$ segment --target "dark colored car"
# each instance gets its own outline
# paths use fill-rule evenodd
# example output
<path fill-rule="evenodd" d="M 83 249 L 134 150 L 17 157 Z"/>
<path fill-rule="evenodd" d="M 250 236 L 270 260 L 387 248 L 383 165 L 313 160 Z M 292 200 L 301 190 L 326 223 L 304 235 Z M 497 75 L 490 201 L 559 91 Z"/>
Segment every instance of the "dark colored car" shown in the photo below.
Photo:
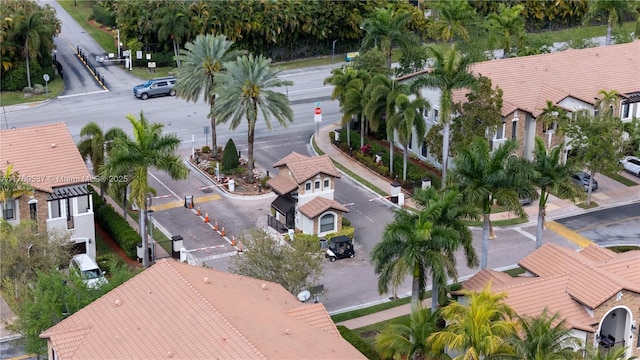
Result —
<path fill-rule="evenodd" d="M 589 183 L 590 175 L 584 171 L 580 171 L 580 172 L 574 174 L 571 178 L 572 181 L 581 186 L 586 190 L 584 191 L 588 191 L 589 187 Z M 592 183 L 592 191 L 598 189 L 598 183 L 595 178 L 593 178 Z"/>
<path fill-rule="evenodd" d="M 166 95 L 175 96 L 176 94 L 174 87 L 176 82 L 176 77 L 164 77 L 162 78 L 155 78 L 148 81 L 143 84 L 138 85 L 134 86 L 133 91 L 134 95 L 140 99 L 145 100 L 149 98 L 149 97 Z"/>
<path fill-rule="evenodd" d="M 355 252 L 353 242 L 349 237 L 343 235 L 330 239 L 328 247 L 326 251 L 325 256 L 327 258 L 333 263 L 336 259 L 353 258 L 355 256 Z"/>

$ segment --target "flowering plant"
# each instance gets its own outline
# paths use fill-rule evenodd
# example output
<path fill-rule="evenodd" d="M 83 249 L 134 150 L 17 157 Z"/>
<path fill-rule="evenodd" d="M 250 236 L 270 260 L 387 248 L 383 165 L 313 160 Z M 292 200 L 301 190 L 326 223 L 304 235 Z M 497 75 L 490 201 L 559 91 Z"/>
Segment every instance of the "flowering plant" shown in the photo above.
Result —
<path fill-rule="evenodd" d="M 369 155 L 371 151 L 371 148 L 370 144 L 366 144 L 362 146 L 361 145 L 360 150 L 361 152 L 366 155 Z"/>

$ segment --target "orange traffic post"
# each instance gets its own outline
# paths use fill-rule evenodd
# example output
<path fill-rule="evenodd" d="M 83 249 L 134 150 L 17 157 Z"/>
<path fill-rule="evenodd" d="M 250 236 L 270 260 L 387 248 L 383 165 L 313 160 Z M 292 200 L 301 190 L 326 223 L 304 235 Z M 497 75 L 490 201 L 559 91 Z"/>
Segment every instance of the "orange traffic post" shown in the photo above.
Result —
<path fill-rule="evenodd" d="M 201 216 L 201 210 L 199 206 L 198 205 L 197 210 L 196 212 L 197 216 Z"/>
<path fill-rule="evenodd" d="M 220 235 L 224 237 L 225 235 L 225 229 L 223 226 L 220 233 Z"/>
<path fill-rule="evenodd" d="M 236 246 L 236 243 L 235 236 L 232 236 L 231 244 L 232 246 Z"/>
<path fill-rule="evenodd" d="M 207 212 L 205 215 L 205 219 L 204 221 L 205 223 L 209 223 L 209 216 Z"/>
<path fill-rule="evenodd" d="M 214 223 L 214 230 L 218 231 L 218 229 L 219 229 L 217 220 L 215 220 Z"/>

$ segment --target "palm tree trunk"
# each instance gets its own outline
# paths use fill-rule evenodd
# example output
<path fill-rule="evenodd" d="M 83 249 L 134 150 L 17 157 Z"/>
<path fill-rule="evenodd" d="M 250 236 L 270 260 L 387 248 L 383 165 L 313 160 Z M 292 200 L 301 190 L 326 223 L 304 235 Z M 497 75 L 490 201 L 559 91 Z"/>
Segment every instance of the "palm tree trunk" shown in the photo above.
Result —
<path fill-rule="evenodd" d="M 544 206 L 539 206 L 538 215 L 536 234 L 536 242 L 535 249 L 541 248 L 543 235 L 545 221 L 546 211 L 546 207 Z"/>
<path fill-rule="evenodd" d="M 346 125 L 347 127 L 347 143 L 349 151 L 349 155 L 351 155 L 351 149 L 350 132 L 350 128 L 351 118 L 350 118 Z"/>
<path fill-rule="evenodd" d="M 251 184 L 254 182 L 253 173 L 254 166 L 253 162 L 254 156 L 253 158 L 254 144 L 254 136 L 255 132 L 254 127 L 250 122 L 248 132 L 248 161 L 247 168 L 248 172 L 247 177 L 247 182 Z M 256 119 L 254 119 L 252 124 L 255 124 Z"/>
<path fill-rule="evenodd" d="M 28 87 L 31 88 L 31 84 L 30 69 L 30 63 L 29 58 L 28 47 L 26 53 L 26 69 L 27 75 Z M 25 41 L 25 46 L 27 46 L 26 43 Z"/>
<path fill-rule="evenodd" d="M 418 310 L 418 306 L 420 301 L 420 294 L 421 288 L 420 290 L 419 280 L 418 276 L 414 275 L 412 281 L 412 285 L 411 306 L 411 311 L 412 313 Z"/>
<path fill-rule="evenodd" d="M 433 314 L 437 310 L 439 303 L 439 289 L 438 284 L 434 281 L 433 280 L 432 289 L 432 295 L 431 310 Z"/>
<path fill-rule="evenodd" d="M 607 46 L 611 44 L 612 28 L 611 20 L 610 22 L 609 20 L 607 27 L 607 31 L 606 35 L 605 44 Z"/>
<path fill-rule="evenodd" d="M 393 178 L 394 168 L 393 170 L 394 154 L 394 150 L 393 135 L 389 137 L 390 156 L 389 173 Z"/>
<path fill-rule="evenodd" d="M 142 241 L 142 246 L 143 256 L 142 260 L 143 268 L 148 268 L 150 266 L 148 252 L 149 246 L 147 237 L 146 224 L 147 208 L 146 204 L 139 207 L 140 211 L 139 216 L 140 234 Z"/>
<path fill-rule="evenodd" d="M 592 188 L 593 179 L 595 174 L 594 170 L 590 172 L 590 177 L 588 183 L 588 190 L 586 203 L 586 207 L 589 208 L 591 204 Z"/>
<path fill-rule="evenodd" d="M 407 160 L 408 154 L 407 156 L 408 150 L 408 149 L 407 145 L 404 145 L 403 158 L 403 181 L 406 181 L 407 169 Z"/>
<path fill-rule="evenodd" d="M 488 261 L 489 243 L 489 236 L 491 224 L 490 223 L 490 213 L 483 213 L 483 230 L 482 234 L 481 257 L 481 269 L 486 269 Z"/>
<path fill-rule="evenodd" d="M 443 190 L 446 186 L 447 182 L 446 180 L 447 176 L 448 160 L 449 156 L 450 126 L 450 122 L 443 117 L 444 122 L 443 125 L 444 126 L 443 131 L 443 143 L 442 166 L 442 178 L 441 187 Z"/>
<path fill-rule="evenodd" d="M 127 184 L 124 188 L 123 205 L 123 217 L 126 222 L 127 216 L 127 190 L 128 186 Z"/>
<path fill-rule="evenodd" d="M 365 125 L 364 127 L 365 120 L 361 114 L 357 116 L 359 117 L 358 118 L 360 123 L 360 133 L 361 137 L 360 142 L 360 147 L 362 148 L 364 145 L 364 133 Z"/>
<path fill-rule="evenodd" d="M 215 116 L 210 112 L 211 137 L 211 142 L 212 146 L 211 147 L 213 156 L 216 157 L 218 156 L 217 142 L 216 121 Z M 212 109 L 215 103 L 215 95 L 210 95 L 209 100 L 210 109 Z"/>
<path fill-rule="evenodd" d="M 180 60 L 178 57 L 179 53 L 178 48 L 179 50 L 179 46 L 174 37 L 173 42 L 173 48 L 176 61 L 177 67 L 180 67 L 181 65 Z"/>

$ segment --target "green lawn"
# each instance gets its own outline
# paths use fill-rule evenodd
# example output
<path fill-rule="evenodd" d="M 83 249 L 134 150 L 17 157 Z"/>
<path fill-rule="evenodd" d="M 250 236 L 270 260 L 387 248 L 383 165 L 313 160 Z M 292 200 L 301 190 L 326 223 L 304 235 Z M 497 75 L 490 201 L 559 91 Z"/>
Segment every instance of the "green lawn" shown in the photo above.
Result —
<path fill-rule="evenodd" d="M 55 98 L 61 94 L 64 89 L 64 84 L 62 78 L 56 77 L 48 83 L 48 93 L 43 94 L 39 95 L 35 95 L 28 98 L 25 97 L 23 92 L 19 91 L 9 92 L 10 91 L 0 92 L 0 106 L 9 106 L 18 104 L 29 103 L 34 103 L 46 100 L 50 98 Z"/>
<path fill-rule="evenodd" d="M 100 235 L 96 232 L 96 255 L 99 256 L 110 254 L 116 254 L 114 250 L 108 245 Z"/>
<path fill-rule="evenodd" d="M 607 175 L 608 177 L 621 183 L 628 187 L 632 186 L 636 186 L 639 184 L 638 183 L 634 181 L 629 179 L 618 173 L 614 173 L 614 174 Z"/>

